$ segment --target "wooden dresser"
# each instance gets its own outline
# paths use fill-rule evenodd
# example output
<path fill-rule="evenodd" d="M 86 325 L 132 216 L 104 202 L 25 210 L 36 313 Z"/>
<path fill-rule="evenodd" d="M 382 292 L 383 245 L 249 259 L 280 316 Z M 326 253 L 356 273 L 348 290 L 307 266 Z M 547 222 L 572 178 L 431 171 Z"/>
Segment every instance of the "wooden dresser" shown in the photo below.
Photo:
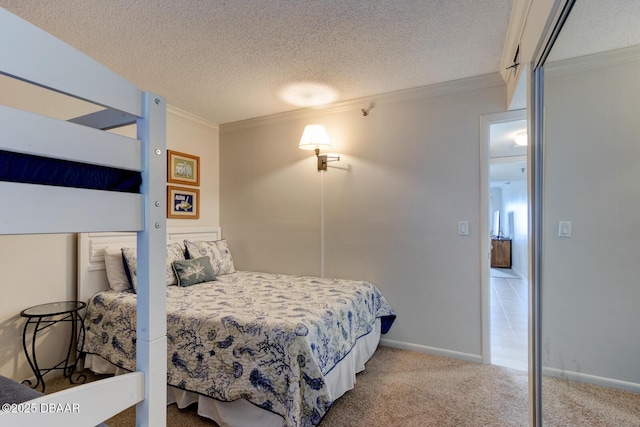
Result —
<path fill-rule="evenodd" d="M 511 268 L 511 239 L 495 238 L 491 240 L 491 267 L 496 268 Z"/>

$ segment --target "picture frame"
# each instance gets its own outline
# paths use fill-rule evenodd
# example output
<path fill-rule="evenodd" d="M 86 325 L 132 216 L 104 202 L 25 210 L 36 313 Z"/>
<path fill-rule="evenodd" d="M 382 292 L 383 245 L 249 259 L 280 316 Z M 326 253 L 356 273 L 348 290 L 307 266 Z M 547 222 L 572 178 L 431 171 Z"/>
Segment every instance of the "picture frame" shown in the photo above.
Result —
<path fill-rule="evenodd" d="M 180 219 L 199 219 L 199 211 L 200 193 L 199 189 L 185 187 L 167 186 L 167 218 Z"/>
<path fill-rule="evenodd" d="M 200 161 L 200 157 L 170 150 L 167 150 L 167 182 L 172 183 L 199 186 L 200 182 L 200 169 L 199 165 Z"/>

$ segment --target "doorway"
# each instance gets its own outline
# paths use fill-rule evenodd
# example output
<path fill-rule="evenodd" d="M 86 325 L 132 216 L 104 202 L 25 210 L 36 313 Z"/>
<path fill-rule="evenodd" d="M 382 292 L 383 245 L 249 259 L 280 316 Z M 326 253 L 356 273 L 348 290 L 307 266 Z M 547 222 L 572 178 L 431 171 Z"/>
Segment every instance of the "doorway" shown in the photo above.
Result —
<path fill-rule="evenodd" d="M 487 250 L 487 256 L 483 261 L 483 362 L 527 371 L 528 321 L 528 222 L 526 120 L 526 110 L 519 110 L 483 116 L 482 155 L 482 198 L 483 202 L 482 241 Z"/>

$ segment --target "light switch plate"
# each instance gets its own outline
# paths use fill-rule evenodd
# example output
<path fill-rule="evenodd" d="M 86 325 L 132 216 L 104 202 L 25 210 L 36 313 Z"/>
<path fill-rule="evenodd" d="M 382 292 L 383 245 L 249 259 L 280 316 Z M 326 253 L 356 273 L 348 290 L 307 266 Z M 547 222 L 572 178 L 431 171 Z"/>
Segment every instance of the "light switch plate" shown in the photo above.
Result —
<path fill-rule="evenodd" d="M 558 236 L 561 237 L 571 237 L 572 231 L 572 225 L 571 221 L 560 221 L 559 223 L 559 227 Z"/>
<path fill-rule="evenodd" d="M 458 224 L 458 234 L 462 236 L 466 236 L 469 235 L 469 225 L 468 221 L 459 221 Z"/>

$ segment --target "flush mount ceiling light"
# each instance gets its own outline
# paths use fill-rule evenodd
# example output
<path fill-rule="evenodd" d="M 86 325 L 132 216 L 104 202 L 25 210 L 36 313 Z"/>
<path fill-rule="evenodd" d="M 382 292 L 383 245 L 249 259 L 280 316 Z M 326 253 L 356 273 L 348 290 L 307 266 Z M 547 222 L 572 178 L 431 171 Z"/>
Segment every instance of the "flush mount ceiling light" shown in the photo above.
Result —
<path fill-rule="evenodd" d="M 312 82 L 295 82 L 285 85 L 279 92 L 279 97 L 289 104 L 304 107 L 318 106 L 331 103 L 337 100 L 338 95 L 336 90 L 330 86 L 322 83 Z"/>
<path fill-rule="evenodd" d="M 519 146 L 527 146 L 528 142 L 527 133 L 526 131 L 521 131 L 516 134 L 516 135 L 514 140 L 516 145 Z"/>
<path fill-rule="evenodd" d="M 316 124 L 312 124 L 306 126 L 299 144 L 299 149 L 310 150 L 315 150 L 318 161 L 318 171 L 327 171 L 327 163 L 331 161 L 339 161 L 339 156 L 320 155 L 320 149 L 331 147 L 331 144 L 327 132 L 323 125 Z"/>

